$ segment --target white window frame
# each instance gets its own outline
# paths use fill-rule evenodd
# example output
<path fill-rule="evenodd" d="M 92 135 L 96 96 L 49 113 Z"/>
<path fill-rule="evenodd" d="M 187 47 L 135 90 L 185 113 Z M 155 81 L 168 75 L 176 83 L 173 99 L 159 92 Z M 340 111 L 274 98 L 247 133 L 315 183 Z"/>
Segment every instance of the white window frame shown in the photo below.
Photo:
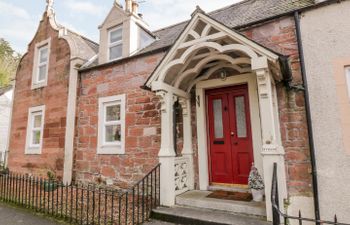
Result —
<path fill-rule="evenodd" d="M 122 25 L 117 25 L 117 26 L 108 30 L 108 61 L 114 61 L 122 58 L 123 56 L 123 25 L 121 24 Z M 117 58 L 112 59 L 110 58 L 111 48 L 117 46 L 120 45 L 122 46 L 122 49 L 121 56 Z M 120 41 L 117 41 L 113 43 L 111 43 L 111 33 L 120 29 L 122 33 L 122 37 Z"/>
<path fill-rule="evenodd" d="M 125 110 L 126 94 L 121 94 L 123 95 L 119 95 L 99 98 L 99 102 L 98 135 L 98 139 L 97 154 L 106 155 L 121 154 L 125 154 Z M 115 125 L 120 123 L 121 129 L 121 141 L 113 143 L 105 143 L 105 125 Z M 120 105 L 120 121 L 107 122 L 105 117 L 106 113 L 106 108 L 112 105 Z"/>
<path fill-rule="evenodd" d="M 345 67 L 345 76 L 347 89 L 348 93 L 349 100 L 350 102 L 350 66 L 346 66 L 348 67 Z"/>
<path fill-rule="evenodd" d="M 42 150 L 43 139 L 44 133 L 45 110 L 45 106 L 43 104 L 42 106 L 38 106 L 29 108 L 28 113 L 27 132 L 26 139 L 26 143 L 25 154 L 41 154 Z M 40 140 L 40 144 L 33 145 L 32 142 L 33 138 L 32 140 L 33 131 L 36 130 L 40 130 L 41 132 Z M 42 116 L 41 123 L 41 127 L 39 128 L 34 128 L 34 119 L 33 119 L 35 115 L 39 115 L 41 114 Z"/>
<path fill-rule="evenodd" d="M 51 38 L 48 39 L 36 44 L 35 47 L 34 54 L 32 80 L 32 89 L 42 88 L 43 87 L 47 86 L 48 78 L 49 66 L 51 47 Z M 46 76 L 44 80 L 39 81 L 39 67 L 46 64 Z M 40 59 L 41 51 L 43 48 L 48 49 L 48 53 L 47 60 L 45 63 L 40 63 Z"/>

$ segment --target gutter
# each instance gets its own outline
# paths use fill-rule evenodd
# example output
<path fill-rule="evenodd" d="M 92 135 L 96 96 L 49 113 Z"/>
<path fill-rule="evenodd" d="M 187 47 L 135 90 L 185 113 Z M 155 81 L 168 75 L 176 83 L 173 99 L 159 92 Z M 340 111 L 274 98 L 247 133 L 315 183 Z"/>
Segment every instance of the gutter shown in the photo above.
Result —
<path fill-rule="evenodd" d="M 313 134 L 312 119 L 311 114 L 310 103 L 310 99 L 307 80 L 305 64 L 304 54 L 301 35 L 300 16 L 300 12 L 296 11 L 294 14 L 294 17 L 296 29 L 297 42 L 299 51 L 299 55 L 301 68 L 302 77 L 305 89 L 305 105 L 307 120 L 308 130 L 308 134 L 310 150 L 310 157 L 312 169 L 313 196 L 314 200 L 315 220 L 320 221 L 319 195 L 318 186 L 317 169 L 315 152 L 315 148 Z M 316 221 L 316 225 L 320 225 L 320 223 Z"/>

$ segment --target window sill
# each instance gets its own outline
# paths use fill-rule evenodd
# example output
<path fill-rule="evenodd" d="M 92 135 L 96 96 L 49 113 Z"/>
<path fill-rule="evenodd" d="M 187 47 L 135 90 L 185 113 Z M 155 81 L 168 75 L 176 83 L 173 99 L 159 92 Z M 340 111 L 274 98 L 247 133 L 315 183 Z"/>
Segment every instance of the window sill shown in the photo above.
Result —
<path fill-rule="evenodd" d="M 97 155 L 121 155 L 125 154 L 125 150 L 119 145 L 105 145 L 98 147 L 97 151 Z"/>
<path fill-rule="evenodd" d="M 33 90 L 45 87 L 47 86 L 47 82 L 40 82 L 42 83 L 38 83 L 32 84 L 31 89 Z"/>
<path fill-rule="evenodd" d="M 25 155 L 41 155 L 41 148 L 39 147 L 35 148 L 37 147 L 29 147 L 31 148 L 27 148 L 25 151 Z"/>

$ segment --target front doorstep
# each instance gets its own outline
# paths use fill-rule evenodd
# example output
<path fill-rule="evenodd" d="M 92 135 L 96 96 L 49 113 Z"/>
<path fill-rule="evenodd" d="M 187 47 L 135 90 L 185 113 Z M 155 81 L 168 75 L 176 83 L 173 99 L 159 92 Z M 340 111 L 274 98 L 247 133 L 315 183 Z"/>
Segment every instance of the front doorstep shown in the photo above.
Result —
<path fill-rule="evenodd" d="M 249 192 L 249 193 L 251 192 L 249 188 L 237 187 L 232 186 L 216 185 L 212 185 L 208 187 L 208 190 L 211 191 L 220 191 L 237 192 L 242 192 L 244 193 Z"/>
<path fill-rule="evenodd" d="M 180 206 L 199 208 L 220 211 L 228 212 L 229 213 L 245 215 L 261 217 L 266 217 L 266 213 L 265 202 L 259 202 L 261 203 L 253 202 L 248 202 L 228 200 L 209 198 L 206 197 L 213 192 L 207 191 L 190 191 L 176 197 L 176 204 Z"/>

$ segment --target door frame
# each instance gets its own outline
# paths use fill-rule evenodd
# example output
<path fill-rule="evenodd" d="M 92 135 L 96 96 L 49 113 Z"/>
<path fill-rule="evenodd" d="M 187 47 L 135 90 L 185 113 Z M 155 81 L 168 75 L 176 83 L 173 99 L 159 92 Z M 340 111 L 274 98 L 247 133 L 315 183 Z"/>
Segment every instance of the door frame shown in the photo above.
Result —
<path fill-rule="evenodd" d="M 213 182 L 212 153 L 211 144 L 212 140 L 210 136 L 210 128 L 208 127 L 210 123 L 209 108 L 209 103 L 208 98 L 210 95 L 223 94 L 223 93 L 228 94 L 228 93 L 238 95 L 240 96 L 244 94 L 247 97 L 243 98 L 246 99 L 244 111 L 248 114 L 246 118 L 249 125 L 246 129 L 248 134 L 250 135 L 245 138 L 249 138 L 252 146 L 251 153 L 250 151 L 252 163 L 254 163 L 254 156 L 252 138 L 252 126 L 251 122 L 250 113 L 249 88 L 247 83 L 243 83 L 241 84 L 236 84 L 231 86 L 216 88 L 205 89 L 206 110 L 207 110 L 206 114 L 207 128 L 208 126 L 207 135 L 208 164 L 209 174 L 209 184 L 213 185 L 218 184 L 226 186 L 241 187 L 246 187 L 248 184 L 232 183 L 217 183 Z M 232 165 L 230 166 L 234 167 L 234 159 L 231 155 L 231 161 Z M 236 115 L 234 112 L 234 117 L 228 119 L 232 119 L 236 121 Z M 230 148 L 232 148 L 231 137 L 230 139 Z M 235 176 L 234 172 L 232 167 L 232 176 Z M 250 167 L 252 164 L 247 165 Z M 233 110 L 236 108 L 233 106 Z M 230 131 L 232 131 L 231 129 L 230 127 Z M 222 122 L 225 123 L 225 121 Z"/>
<path fill-rule="evenodd" d="M 197 101 L 196 103 L 197 125 L 197 135 L 199 178 L 199 186 L 200 190 L 208 190 L 210 183 L 209 153 L 208 144 L 208 132 L 202 132 L 207 130 L 207 112 L 206 97 L 205 90 L 233 86 L 244 84 L 248 84 L 249 104 L 251 123 L 251 128 L 253 147 L 254 162 L 259 171 L 263 171 L 263 167 L 261 151 L 262 147 L 262 140 L 259 105 L 258 96 L 258 88 L 255 74 L 251 73 L 243 74 L 229 77 L 225 80 L 218 79 L 214 79 L 198 82 L 196 85 L 196 97 Z"/>

